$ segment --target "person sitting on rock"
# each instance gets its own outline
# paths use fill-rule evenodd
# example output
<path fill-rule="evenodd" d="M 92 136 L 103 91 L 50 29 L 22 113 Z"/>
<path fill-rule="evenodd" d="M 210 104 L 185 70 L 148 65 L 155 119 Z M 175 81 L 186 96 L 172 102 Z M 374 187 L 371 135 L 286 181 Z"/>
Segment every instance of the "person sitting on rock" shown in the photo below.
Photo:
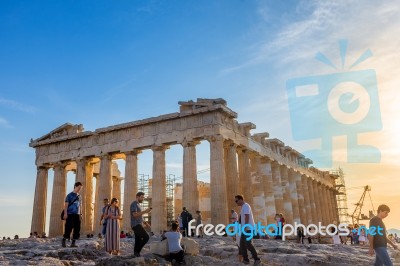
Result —
<path fill-rule="evenodd" d="M 179 225 L 176 223 L 172 223 L 172 226 L 171 231 L 166 232 L 162 234 L 162 237 L 167 239 L 168 243 L 169 253 L 171 263 L 174 259 L 175 259 L 177 263 L 182 264 L 184 264 L 184 251 L 182 246 L 181 245 L 182 235 L 179 231 Z"/>

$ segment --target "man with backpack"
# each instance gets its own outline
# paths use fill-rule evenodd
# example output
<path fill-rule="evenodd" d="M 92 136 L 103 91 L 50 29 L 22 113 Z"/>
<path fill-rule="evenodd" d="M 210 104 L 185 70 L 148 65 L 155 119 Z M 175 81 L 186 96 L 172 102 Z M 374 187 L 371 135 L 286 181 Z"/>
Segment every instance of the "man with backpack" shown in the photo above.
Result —
<path fill-rule="evenodd" d="M 65 199 L 64 208 L 64 213 L 63 220 L 65 220 L 65 226 L 64 235 L 62 241 L 62 247 L 66 247 L 66 239 L 69 239 L 73 229 L 73 237 L 71 247 L 78 247 L 75 242 L 80 237 L 81 217 L 81 198 L 79 193 L 83 186 L 81 182 L 76 182 L 74 185 L 74 190 L 67 195 Z"/>

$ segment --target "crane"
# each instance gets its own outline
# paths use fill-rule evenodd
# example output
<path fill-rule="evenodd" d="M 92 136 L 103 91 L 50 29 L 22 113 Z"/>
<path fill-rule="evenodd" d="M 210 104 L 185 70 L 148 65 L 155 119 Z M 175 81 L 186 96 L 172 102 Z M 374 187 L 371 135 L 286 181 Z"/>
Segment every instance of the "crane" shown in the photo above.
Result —
<path fill-rule="evenodd" d="M 355 210 L 353 212 L 350 216 L 352 219 L 353 226 L 360 223 L 358 222 L 361 220 L 367 220 L 371 219 L 374 215 L 374 211 L 375 212 L 370 193 L 369 193 L 371 190 L 371 186 L 367 185 L 368 186 L 363 186 L 363 188 L 364 190 L 362 195 L 358 202 L 355 204 L 356 206 Z M 365 198 L 367 193 L 368 193 L 370 201 L 371 201 L 371 205 L 373 209 L 372 211 L 370 210 L 368 216 L 364 214 L 361 213 Z"/>

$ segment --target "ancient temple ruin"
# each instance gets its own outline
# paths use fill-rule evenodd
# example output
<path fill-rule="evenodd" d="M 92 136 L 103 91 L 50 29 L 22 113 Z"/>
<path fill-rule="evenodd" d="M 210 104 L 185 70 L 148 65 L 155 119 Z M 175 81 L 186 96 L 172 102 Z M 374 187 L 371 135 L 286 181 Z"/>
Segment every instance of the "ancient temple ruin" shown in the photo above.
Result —
<path fill-rule="evenodd" d="M 304 224 L 323 222 L 324 225 L 338 221 L 335 181 L 337 175 L 311 167 L 312 161 L 276 138 L 270 138 L 268 133 L 251 134 L 251 130 L 256 128 L 251 122 L 240 123 L 236 120 L 237 114 L 227 107 L 226 101 L 222 99 L 197 99 L 197 101 L 179 102 L 180 108 L 179 112 L 98 129 L 94 131 L 84 131 L 82 125 L 65 124 L 38 139 L 31 140 L 30 146 L 35 148 L 37 172 L 32 218 L 31 231 L 44 232 L 46 217 L 46 194 L 48 186 L 48 169 L 54 168 L 54 178 L 50 217 L 49 236 L 63 235 L 63 221 L 59 219 L 67 191 L 66 184 L 66 171 L 76 171 L 76 180 L 83 183 L 84 187 L 82 191 L 83 205 L 83 232 L 97 234 L 100 230 L 99 219 L 101 212 L 103 198 L 121 197 L 121 182 L 124 182 L 124 194 L 123 206 L 129 206 L 138 191 L 138 157 L 143 150 L 149 149 L 153 150 L 152 196 L 151 230 L 156 233 L 167 228 L 167 206 L 165 153 L 170 145 L 183 145 L 183 179 L 181 187 L 182 195 L 180 205 L 194 211 L 201 208 L 197 177 L 196 154 L 196 145 L 201 141 L 207 140 L 210 145 L 210 174 L 209 195 L 210 201 L 209 212 L 211 224 L 228 224 L 229 210 L 235 208 L 234 195 L 243 194 L 245 198 L 252 206 L 256 221 L 273 224 L 275 213 L 283 213 L 288 223 L 300 222 Z M 116 159 L 124 159 L 126 163 L 123 181 L 113 162 Z M 130 220 L 129 211 L 123 211 L 123 224 L 129 228 Z M 96 188 L 93 187 L 93 178 L 96 178 Z"/>

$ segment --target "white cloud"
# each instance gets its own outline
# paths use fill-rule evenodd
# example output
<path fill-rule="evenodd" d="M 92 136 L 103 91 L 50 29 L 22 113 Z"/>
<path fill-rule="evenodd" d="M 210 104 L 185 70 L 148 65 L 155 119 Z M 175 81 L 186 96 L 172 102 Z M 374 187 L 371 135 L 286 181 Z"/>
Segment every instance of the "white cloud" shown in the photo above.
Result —
<path fill-rule="evenodd" d="M 11 109 L 28 113 L 32 113 L 36 112 L 36 108 L 32 106 L 17 102 L 17 101 L 7 99 L 0 97 L 0 106 L 3 106 Z"/>
<path fill-rule="evenodd" d="M 0 127 L 8 128 L 12 128 L 11 124 L 5 119 L 1 117 L 0 118 Z"/>

